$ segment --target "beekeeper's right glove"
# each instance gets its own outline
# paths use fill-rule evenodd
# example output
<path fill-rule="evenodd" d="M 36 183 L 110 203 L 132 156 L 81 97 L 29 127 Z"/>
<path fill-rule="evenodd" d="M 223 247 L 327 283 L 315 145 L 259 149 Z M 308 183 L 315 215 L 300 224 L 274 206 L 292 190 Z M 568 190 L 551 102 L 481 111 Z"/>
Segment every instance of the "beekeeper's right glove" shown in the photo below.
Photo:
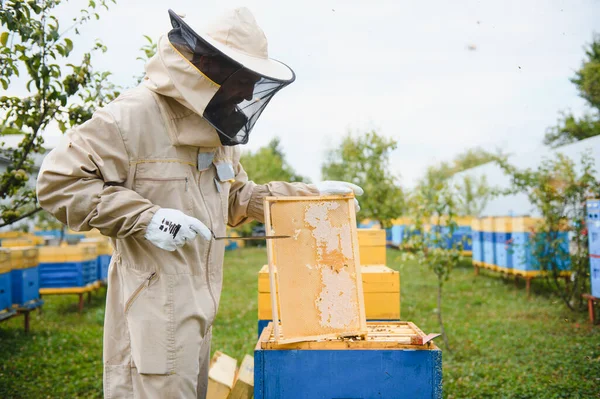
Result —
<path fill-rule="evenodd" d="M 197 235 L 201 235 L 205 240 L 210 240 L 211 236 L 211 232 L 202 222 L 195 218 L 188 216 L 179 210 L 166 208 L 161 208 L 156 212 L 147 228 L 145 236 L 151 243 L 160 248 L 169 251 L 175 251 L 176 249 L 185 245 L 186 241 L 194 239 Z"/>

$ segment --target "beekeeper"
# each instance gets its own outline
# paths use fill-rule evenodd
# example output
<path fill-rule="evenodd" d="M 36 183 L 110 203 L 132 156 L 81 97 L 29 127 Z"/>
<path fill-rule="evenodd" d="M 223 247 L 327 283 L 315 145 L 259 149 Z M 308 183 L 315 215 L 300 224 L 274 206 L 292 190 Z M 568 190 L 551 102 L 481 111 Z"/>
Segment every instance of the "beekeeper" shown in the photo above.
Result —
<path fill-rule="evenodd" d="M 361 194 L 361 188 L 342 182 L 324 182 L 313 185 L 280 182 L 258 185 L 249 180 L 241 164 L 238 144 L 245 144 L 257 119 L 274 94 L 295 80 L 294 72 L 282 63 L 268 58 L 266 37 L 248 9 L 240 8 L 226 14 L 202 34 L 197 33 L 174 12 L 169 11 L 173 29 L 158 40 L 157 54 L 147 62 L 145 79 L 141 85 L 124 93 L 93 116 L 91 120 L 67 133 L 60 144 L 44 159 L 37 186 L 40 205 L 77 232 L 96 229 L 113 239 L 114 253 L 109 271 L 104 333 L 104 394 L 106 398 L 204 398 L 207 390 L 211 329 L 218 307 L 222 284 L 224 242 L 211 239 L 212 231 L 218 236 L 226 235 L 226 225 L 235 226 L 251 220 L 263 221 L 263 197 L 268 196 L 295 196 L 350 193 Z"/>

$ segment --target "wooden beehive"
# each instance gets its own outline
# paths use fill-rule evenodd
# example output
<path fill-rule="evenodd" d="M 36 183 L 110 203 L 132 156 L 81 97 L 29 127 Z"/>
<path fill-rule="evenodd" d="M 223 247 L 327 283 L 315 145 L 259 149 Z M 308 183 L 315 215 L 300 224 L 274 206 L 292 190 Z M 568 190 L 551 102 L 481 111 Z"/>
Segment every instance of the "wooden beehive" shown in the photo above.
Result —
<path fill-rule="evenodd" d="M 362 279 L 366 320 L 400 320 L 400 273 L 384 265 L 361 265 L 361 275 Z M 258 316 L 259 320 L 271 320 L 272 312 L 270 297 L 270 290 L 268 265 L 264 265 L 258 273 Z M 266 322 L 262 324 L 266 327 Z"/>
<path fill-rule="evenodd" d="M 361 265 L 368 265 L 377 264 L 386 265 L 386 230 L 380 229 L 358 229 L 357 232 L 358 236 L 360 259 Z"/>
<path fill-rule="evenodd" d="M 275 337 L 281 342 L 295 342 L 347 335 L 364 335 L 366 331 L 366 322 L 357 239 L 354 200 L 351 196 L 265 198 L 265 223 L 267 235 L 290 235 L 287 239 L 267 240 L 271 294 L 272 318 L 275 322 Z M 280 319 L 283 332 L 278 332 L 279 324 Z M 276 281 L 279 290 L 275 289 Z"/>
<path fill-rule="evenodd" d="M 269 324 L 263 331 L 255 348 L 255 384 L 254 395 L 255 399 L 280 398 L 293 399 L 318 398 L 442 398 L 442 355 L 440 349 L 430 340 L 438 334 L 427 335 L 411 322 L 380 322 L 368 324 L 368 334 L 365 340 L 348 338 L 282 344 L 277 342 L 273 334 L 273 325 Z"/>

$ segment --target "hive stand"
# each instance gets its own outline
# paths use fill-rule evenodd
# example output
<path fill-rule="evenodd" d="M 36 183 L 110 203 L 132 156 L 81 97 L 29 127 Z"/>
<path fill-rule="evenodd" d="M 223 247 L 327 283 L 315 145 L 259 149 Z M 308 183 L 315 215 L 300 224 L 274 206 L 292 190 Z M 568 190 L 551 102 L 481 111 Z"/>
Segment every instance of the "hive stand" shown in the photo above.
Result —
<path fill-rule="evenodd" d="M 88 304 L 91 303 L 92 292 L 97 291 L 101 285 L 101 281 L 96 281 L 95 283 L 89 284 L 83 287 L 59 288 L 40 288 L 39 292 L 41 297 L 44 295 L 78 295 L 79 299 L 78 304 L 78 311 L 80 315 L 83 311 L 84 303 L 83 295 L 87 293 Z"/>
<path fill-rule="evenodd" d="M 600 321 L 596 323 L 595 317 L 595 313 L 594 308 L 595 304 L 596 304 L 600 303 L 600 298 L 597 298 L 589 294 L 584 294 L 581 296 L 585 299 L 587 299 L 588 305 L 589 320 L 592 325 L 596 324 L 600 324 Z"/>

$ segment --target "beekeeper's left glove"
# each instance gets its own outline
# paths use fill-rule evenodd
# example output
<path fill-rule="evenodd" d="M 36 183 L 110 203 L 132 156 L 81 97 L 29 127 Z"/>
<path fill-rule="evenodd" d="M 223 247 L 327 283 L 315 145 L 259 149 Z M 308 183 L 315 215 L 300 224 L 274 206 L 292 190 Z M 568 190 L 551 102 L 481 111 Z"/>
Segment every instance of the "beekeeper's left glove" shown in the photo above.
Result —
<path fill-rule="evenodd" d="M 317 183 L 313 185 L 320 193 L 320 195 L 337 195 L 354 193 L 355 196 L 359 196 L 363 194 L 364 190 L 360 187 L 354 184 L 348 182 L 336 181 L 322 181 L 324 182 Z M 355 197 L 355 201 L 356 211 L 358 212 L 360 208 L 358 200 Z"/>

